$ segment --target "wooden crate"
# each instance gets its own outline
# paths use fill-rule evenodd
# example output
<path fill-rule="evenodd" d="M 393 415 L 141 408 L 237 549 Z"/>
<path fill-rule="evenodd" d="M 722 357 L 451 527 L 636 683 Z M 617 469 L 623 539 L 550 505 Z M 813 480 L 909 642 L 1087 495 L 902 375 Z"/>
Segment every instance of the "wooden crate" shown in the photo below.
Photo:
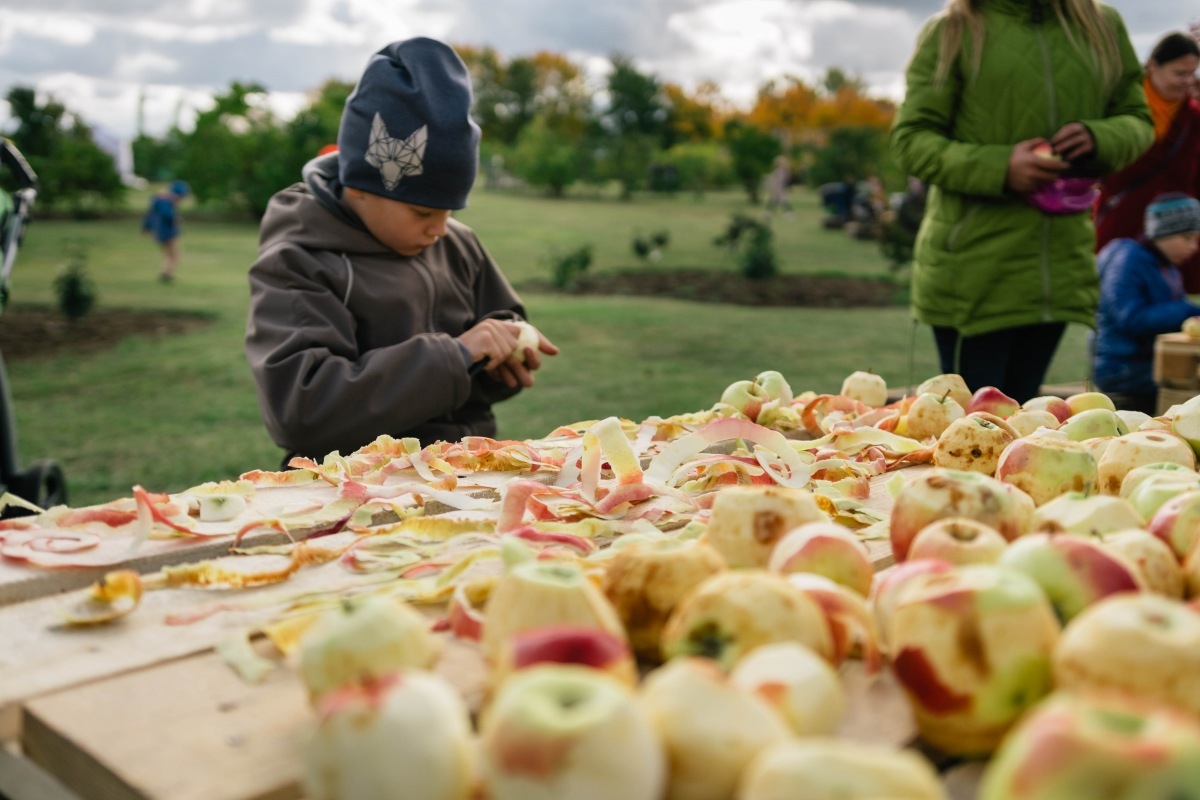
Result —
<path fill-rule="evenodd" d="M 1193 389 L 1193 394 L 1200 393 L 1200 339 L 1192 338 L 1180 332 L 1157 335 L 1155 342 L 1153 373 L 1156 383 L 1164 389 Z"/>
<path fill-rule="evenodd" d="M 1164 388 L 1160 388 L 1158 395 L 1156 413 L 1160 415 L 1165 413 L 1171 406 L 1183 403 L 1200 393 L 1200 388 L 1178 389 Z"/>

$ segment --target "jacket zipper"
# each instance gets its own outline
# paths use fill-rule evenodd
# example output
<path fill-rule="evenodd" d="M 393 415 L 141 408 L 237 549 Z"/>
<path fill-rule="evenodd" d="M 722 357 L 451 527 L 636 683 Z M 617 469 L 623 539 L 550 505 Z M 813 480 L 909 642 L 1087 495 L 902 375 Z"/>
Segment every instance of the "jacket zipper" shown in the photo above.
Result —
<path fill-rule="evenodd" d="M 1035 27 L 1035 31 L 1042 57 L 1048 102 L 1048 118 L 1050 135 L 1057 131 L 1057 101 L 1053 75 L 1053 67 L 1042 24 L 1044 19 L 1042 5 L 1035 1 L 1031 9 L 1031 21 Z M 1050 235 L 1050 218 L 1043 214 L 1042 219 L 1040 242 L 1040 267 L 1043 291 L 1043 303 L 1042 314 L 1044 321 L 1051 321 L 1051 282 L 1049 257 Z"/>

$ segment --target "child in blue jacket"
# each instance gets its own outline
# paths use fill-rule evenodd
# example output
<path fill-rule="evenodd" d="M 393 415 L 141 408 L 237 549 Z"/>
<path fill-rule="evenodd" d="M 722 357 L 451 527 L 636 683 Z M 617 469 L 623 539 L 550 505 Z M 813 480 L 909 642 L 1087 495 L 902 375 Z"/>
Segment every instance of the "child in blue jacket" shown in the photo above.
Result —
<path fill-rule="evenodd" d="M 142 233 L 153 236 L 163 252 L 162 269 L 159 278 L 163 283 L 171 283 L 174 279 L 179 257 L 178 244 L 177 240 L 180 234 L 177 206 L 191 191 L 187 183 L 181 180 L 176 180 L 166 189 L 158 193 L 152 198 L 142 224 Z"/>
<path fill-rule="evenodd" d="M 1181 193 L 1169 193 L 1157 196 L 1145 210 L 1143 234 L 1136 239 L 1122 238 L 1112 240 L 1097 256 L 1100 290 L 1095 343 L 1094 378 L 1097 389 L 1109 395 L 1119 409 L 1136 410 L 1155 415 L 1158 387 L 1153 378 L 1154 338 L 1159 334 L 1178 331 L 1188 317 L 1200 315 L 1200 307 L 1187 299 L 1178 267 L 1200 248 L 1200 201 Z"/>

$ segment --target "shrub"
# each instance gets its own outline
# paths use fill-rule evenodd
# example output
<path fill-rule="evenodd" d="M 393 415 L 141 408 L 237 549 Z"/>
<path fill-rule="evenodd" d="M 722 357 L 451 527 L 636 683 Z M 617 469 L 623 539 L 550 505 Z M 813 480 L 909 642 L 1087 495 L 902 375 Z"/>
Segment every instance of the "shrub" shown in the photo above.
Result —
<path fill-rule="evenodd" d="M 59 311 L 69 320 L 73 322 L 87 315 L 96 303 L 96 289 L 86 269 L 84 255 L 76 252 L 54 278 L 54 288 L 57 295 Z"/>
<path fill-rule="evenodd" d="M 762 280 L 775 276 L 779 270 L 773 244 L 773 232 L 769 226 L 749 216 L 742 214 L 734 214 L 724 233 L 714 239 L 714 245 L 727 247 L 735 256 L 739 270 L 747 279 Z"/>
<path fill-rule="evenodd" d="M 568 288 L 591 264 L 594 250 L 590 244 L 586 244 L 565 253 L 553 253 L 548 257 L 551 267 L 553 285 L 559 288 Z"/>
<path fill-rule="evenodd" d="M 663 251 L 669 243 L 670 239 L 669 230 L 660 230 L 652 233 L 648 236 L 643 236 L 639 233 L 635 233 L 631 243 L 632 250 L 639 259 L 657 261 L 661 259 Z"/>

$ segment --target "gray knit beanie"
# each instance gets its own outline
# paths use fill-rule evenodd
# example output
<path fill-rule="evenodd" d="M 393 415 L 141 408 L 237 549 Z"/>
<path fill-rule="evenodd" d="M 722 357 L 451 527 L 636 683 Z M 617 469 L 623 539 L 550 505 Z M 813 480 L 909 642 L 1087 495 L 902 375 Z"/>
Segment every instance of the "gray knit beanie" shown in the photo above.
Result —
<path fill-rule="evenodd" d="M 476 176 L 480 130 L 469 115 L 472 99 L 470 78 L 464 63 L 447 44 L 428 38 L 415 38 L 390 44 L 371 57 L 353 93 L 347 99 L 338 134 L 339 177 L 341 184 L 397 201 L 439 209 L 463 209 Z"/>
<path fill-rule="evenodd" d="M 1173 192 L 1159 195 L 1147 206 L 1144 219 L 1144 234 L 1149 239 L 1160 239 L 1179 234 L 1194 232 L 1200 232 L 1200 201 L 1186 194 L 1178 192 Z"/>

